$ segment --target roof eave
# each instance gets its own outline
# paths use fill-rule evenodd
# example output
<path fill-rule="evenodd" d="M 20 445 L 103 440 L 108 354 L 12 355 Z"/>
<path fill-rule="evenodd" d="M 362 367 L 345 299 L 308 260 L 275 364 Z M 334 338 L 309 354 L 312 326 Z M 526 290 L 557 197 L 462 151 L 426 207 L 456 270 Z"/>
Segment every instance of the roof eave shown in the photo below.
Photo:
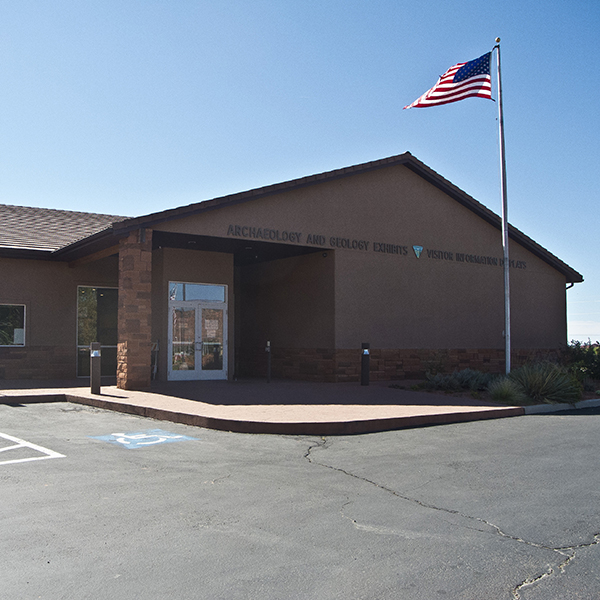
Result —
<path fill-rule="evenodd" d="M 24 249 L 0 249 L 0 255 L 22 258 L 44 258 L 48 260 L 74 260 L 80 257 L 106 248 L 114 244 L 115 240 L 125 236 L 131 231 L 142 228 L 152 228 L 159 224 L 175 219 L 179 219 L 273 195 L 392 166 L 404 166 L 412 171 L 473 212 L 485 221 L 501 231 L 502 225 L 501 218 L 489 209 L 406 151 L 405 153 L 395 156 L 254 189 L 193 204 L 186 206 L 114 222 L 111 226 L 53 251 Z M 583 281 L 583 276 L 517 229 L 509 224 L 509 237 L 521 245 L 555 269 L 565 275 L 567 283 L 579 283 Z"/>
<path fill-rule="evenodd" d="M 242 203 L 277 194 L 347 177 L 356 174 L 380 169 L 395 165 L 401 165 L 413 161 L 420 162 L 407 151 L 403 154 L 358 165 L 339 169 L 250 190 L 208 200 L 181 207 L 126 220 L 112 224 L 116 233 L 124 233 L 141 228 L 151 228 L 156 225 L 170 220 L 188 217 L 201 213 Z"/>
<path fill-rule="evenodd" d="M 394 166 L 403 165 L 476 214 L 485 221 L 501 231 L 502 221 L 499 216 L 416 158 L 409 151 L 395 156 L 323 173 L 217 198 L 186 206 L 126 220 L 113 224 L 114 232 L 122 235 L 139 228 L 151 228 L 161 223 L 174 219 L 187 217 L 201 213 L 301 188 L 358 174 Z M 509 236 L 555 269 L 564 274 L 568 283 L 583 283 L 583 276 L 513 226 L 509 225 Z"/>
<path fill-rule="evenodd" d="M 56 250 L 53 255 L 56 260 L 71 261 L 81 257 L 109 247 L 115 244 L 115 237 L 113 229 L 113 225 L 91 235 L 71 243 Z"/>
<path fill-rule="evenodd" d="M 54 251 L 50 249 L 18 248 L 20 247 L 0 247 L 0 257 L 5 258 L 40 260 L 54 260 Z"/>

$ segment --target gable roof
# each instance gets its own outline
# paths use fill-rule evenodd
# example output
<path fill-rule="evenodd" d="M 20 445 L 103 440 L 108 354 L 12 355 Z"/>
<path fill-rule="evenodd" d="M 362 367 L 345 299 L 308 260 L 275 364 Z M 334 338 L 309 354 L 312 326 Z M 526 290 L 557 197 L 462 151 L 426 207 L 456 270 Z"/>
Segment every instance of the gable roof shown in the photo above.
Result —
<path fill-rule="evenodd" d="M 31 250 L 52 252 L 106 229 L 110 228 L 112 224 L 126 218 L 119 216 L 50 209 L 5 205 L 0 205 L 0 249 Z"/>
<path fill-rule="evenodd" d="M 406 151 L 405 153 L 395 156 L 300 178 L 167 210 L 132 218 L 110 215 L 0 205 L 0 254 L 22 256 L 33 254 L 39 255 L 42 250 L 59 260 L 70 260 L 77 255 L 86 254 L 115 244 L 115 237 L 121 237 L 136 229 L 153 227 L 164 222 L 180 219 L 218 209 L 367 172 L 398 166 L 406 167 L 470 210 L 500 231 L 503 224 L 499 216 Z M 564 275 L 569 283 L 583 282 L 583 276 L 516 228 L 509 224 L 509 237 Z"/>
<path fill-rule="evenodd" d="M 395 166 L 404 166 L 412 171 L 473 212 L 481 218 L 498 229 L 502 230 L 502 220 L 499 216 L 416 158 L 409 151 L 399 155 L 284 182 L 181 207 L 121 221 L 113 225 L 115 233 L 125 234 L 137 228 L 150 228 L 163 222 L 187 217 L 204 212 L 238 204 L 273 195 L 359 174 Z M 516 228 L 509 224 L 509 237 L 514 240 L 564 275 L 569 283 L 576 283 L 584 281 L 582 275 Z"/>
<path fill-rule="evenodd" d="M 238 204 L 281 193 L 368 172 L 396 166 L 404 166 L 418 175 L 491 224 L 501 226 L 501 220 L 499 216 L 416 158 L 409 151 L 402 154 L 309 176 L 221 197 L 125 220 L 115 225 L 115 232 L 125 233 L 140 228 L 151 228 L 159 223 L 188 217 L 204 212 Z"/>

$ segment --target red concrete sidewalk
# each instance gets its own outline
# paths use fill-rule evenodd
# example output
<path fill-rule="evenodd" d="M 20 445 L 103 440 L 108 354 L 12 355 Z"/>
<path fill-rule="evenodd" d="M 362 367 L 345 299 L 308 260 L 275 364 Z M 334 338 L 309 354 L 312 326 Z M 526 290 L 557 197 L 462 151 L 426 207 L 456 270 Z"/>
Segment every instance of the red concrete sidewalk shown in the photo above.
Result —
<path fill-rule="evenodd" d="M 355 383 L 333 384 L 281 381 L 244 380 L 236 382 L 155 382 L 151 392 L 124 391 L 112 386 L 102 387 L 100 395 L 94 395 L 79 382 L 0 382 L 0 404 L 57 401 L 68 401 L 141 416 L 213 429 L 249 433 L 332 435 L 368 433 L 412 427 L 524 415 L 523 407 L 508 407 L 464 398 L 389 388 L 389 382 L 377 382 L 365 387 Z"/>

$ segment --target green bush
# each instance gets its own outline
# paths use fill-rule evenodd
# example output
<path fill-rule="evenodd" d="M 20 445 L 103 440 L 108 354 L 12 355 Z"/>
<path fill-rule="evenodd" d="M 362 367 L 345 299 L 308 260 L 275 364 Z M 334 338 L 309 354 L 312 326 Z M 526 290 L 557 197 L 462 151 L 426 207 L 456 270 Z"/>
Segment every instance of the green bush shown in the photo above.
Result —
<path fill-rule="evenodd" d="M 561 366 L 548 362 L 540 362 L 524 366 L 510 373 L 509 378 L 518 385 L 529 399 L 537 403 L 573 403 L 581 399 L 581 386 L 575 378 Z"/>
<path fill-rule="evenodd" d="M 456 392 L 465 390 L 469 390 L 473 392 L 486 390 L 493 377 L 492 375 L 471 369 L 465 369 L 460 371 L 455 371 L 451 374 L 444 375 L 440 374 L 433 375 L 429 373 L 426 374 L 426 380 L 423 387 L 427 389 L 432 389 L 441 390 L 449 392 Z"/>
<path fill-rule="evenodd" d="M 582 383 L 590 379 L 600 380 L 600 342 L 593 344 L 590 339 L 586 344 L 579 341 L 573 340 L 567 347 L 563 354 L 563 362 L 570 372 Z"/>
<path fill-rule="evenodd" d="M 493 380 L 488 387 L 488 391 L 492 400 L 499 403 L 506 404 L 521 405 L 526 403 L 528 399 L 521 386 L 517 383 L 508 377 L 503 377 Z"/>

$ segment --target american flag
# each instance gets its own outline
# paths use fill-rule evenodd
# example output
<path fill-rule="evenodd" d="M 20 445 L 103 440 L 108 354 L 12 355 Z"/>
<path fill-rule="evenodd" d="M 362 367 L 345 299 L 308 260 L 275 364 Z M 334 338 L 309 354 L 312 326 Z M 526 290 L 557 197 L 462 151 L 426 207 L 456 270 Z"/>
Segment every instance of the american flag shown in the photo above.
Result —
<path fill-rule="evenodd" d="M 436 85 L 426 92 L 411 104 L 404 107 L 404 109 L 415 107 L 425 107 L 450 103 L 470 97 L 478 97 L 491 99 L 491 78 L 490 73 L 491 51 L 474 60 L 452 66 L 445 74 L 441 76 Z"/>

